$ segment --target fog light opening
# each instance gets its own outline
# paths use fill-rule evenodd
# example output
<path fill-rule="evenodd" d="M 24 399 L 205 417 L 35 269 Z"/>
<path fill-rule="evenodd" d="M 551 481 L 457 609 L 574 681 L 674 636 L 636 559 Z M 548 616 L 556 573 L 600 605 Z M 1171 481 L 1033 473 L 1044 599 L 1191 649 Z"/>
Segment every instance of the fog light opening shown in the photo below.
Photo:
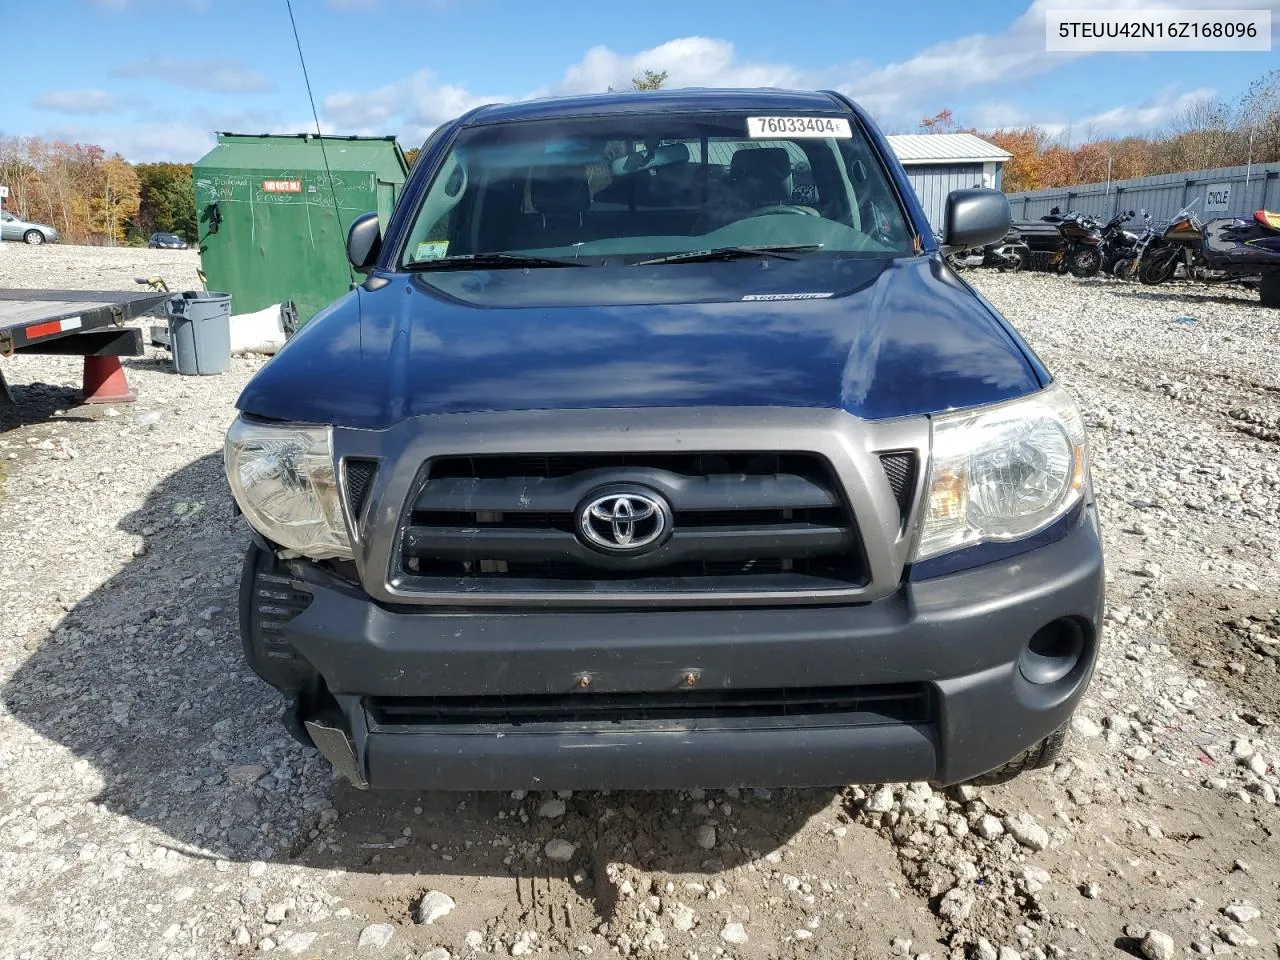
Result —
<path fill-rule="evenodd" d="M 1049 623 L 1035 632 L 1024 649 L 1018 663 L 1019 669 L 1025 679 L 1032 683 L 1043 685 L 1053 683 L 1069 675 L 1080 661 L 1085 647 L 1084 631 L 1078 621 L 1067 617 Z"/>

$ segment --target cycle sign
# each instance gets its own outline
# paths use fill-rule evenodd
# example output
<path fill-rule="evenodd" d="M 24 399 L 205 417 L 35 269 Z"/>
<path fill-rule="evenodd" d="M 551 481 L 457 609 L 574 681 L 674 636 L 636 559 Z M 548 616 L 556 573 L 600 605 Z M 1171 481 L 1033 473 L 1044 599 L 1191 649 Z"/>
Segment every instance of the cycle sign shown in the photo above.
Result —
<path fill-rule="evenodd" d="M 1231 195 L 1231 185 L 1223 183 L 1207 185 L 1206 190 L 1204 211 L 1209 212 L 1224 212 L 1229 211 Z"/>

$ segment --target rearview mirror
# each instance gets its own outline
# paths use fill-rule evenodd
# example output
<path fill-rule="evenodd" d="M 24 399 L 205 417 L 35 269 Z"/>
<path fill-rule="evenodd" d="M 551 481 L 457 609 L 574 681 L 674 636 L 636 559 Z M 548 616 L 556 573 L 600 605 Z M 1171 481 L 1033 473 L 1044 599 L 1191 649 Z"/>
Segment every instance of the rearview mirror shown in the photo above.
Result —
<path fill-rule="evenodd" d="M 942 235 L 944 246 L 952 248 L 966 248 L 983 246 L 1001 239 L 1009 230 L 1012 220 L 1011 210 L 1007 199 L 1001 191 L 983 188 L 953 190 L 947 197 Z"/>
<path fill-rule="evenodd" d="M 348 258 L 353 269 L 362 274 L 370 272 L 378 257 L 382 241 L 378 213 L 370 212 L 357 217 L 352 223 L 347 236 L 346 246 Z"/>

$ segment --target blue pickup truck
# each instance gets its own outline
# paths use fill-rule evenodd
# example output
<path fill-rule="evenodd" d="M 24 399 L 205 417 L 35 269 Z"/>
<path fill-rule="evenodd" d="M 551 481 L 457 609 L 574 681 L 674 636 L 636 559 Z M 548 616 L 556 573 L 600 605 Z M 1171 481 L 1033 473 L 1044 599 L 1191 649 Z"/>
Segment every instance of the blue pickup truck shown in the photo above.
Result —
<path fill-rule="evenodd" d="M 360 787 L 491 789 L 681 788 L 895 781 L 996 782 L 1055 759 L 1096 661 L 1103 605 L 1103 562 L 1082 419 L 1073 401 L 997 311 L 949 269 L 900 165 L 868 115 L 836 92 L 688 90 L 587 96 L 481 107 L 433 132 L 384 231 L 371 213 L 351 225 L 347 254 L 365 281 L 309 322 L 244 389 L 224 447 L 228 483 L 252 531 L 239 598 L 244 649 L 251 667 L 289 700 L 284 723 Z M 1001 193 L 968 189 L 951 194 L 939 232 L 946 247 L 980 246 L 1005 234 L 1010 210 Z"/>

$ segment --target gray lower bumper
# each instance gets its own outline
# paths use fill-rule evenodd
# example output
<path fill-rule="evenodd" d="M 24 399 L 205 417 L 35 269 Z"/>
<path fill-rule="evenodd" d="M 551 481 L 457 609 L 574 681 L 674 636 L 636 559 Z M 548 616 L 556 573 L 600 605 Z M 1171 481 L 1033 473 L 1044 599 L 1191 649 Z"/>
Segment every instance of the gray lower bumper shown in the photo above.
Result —
<path fill-rule="evenodd" d="M 856 782 L 919 780 L 956 782 L 993 770 L 1067 721 L 1091 676 L 1103 610 L 1103 561 L 1095 518 L 1086 510 L 1083 521 L 1060 540 L 1001 562 L 906 585 L 887 600 L 856 606 L 617 612 L 426 612 L 382 607 L 354 591 L 300 581 L 315 599 L 284 627 L 284 637 L 321 678 L 342 707 L 325 722 L 310 725 L 318 747 L 352 778 L 375 787 L 475 789 L 555 789 L 829 785 Z M 386 722 L 370 704 L 398 698 L 490 698 L 678 692 L 693 675 L 693 689 L 718 691 L 915 686 L 927 692 L 929 710 L 918 722 L 878 722 L 863 715 L 848 721 L 839 714 L 781 716 L 766 724 L 727 721 L 654 724 L 399 724 Z M 1048 684 L 1031 683 L 1020 673 L 1017 660 L 1034 632 L 1061 617 L 1081 624 L 1085 650 L 1074 670 Z"/>

